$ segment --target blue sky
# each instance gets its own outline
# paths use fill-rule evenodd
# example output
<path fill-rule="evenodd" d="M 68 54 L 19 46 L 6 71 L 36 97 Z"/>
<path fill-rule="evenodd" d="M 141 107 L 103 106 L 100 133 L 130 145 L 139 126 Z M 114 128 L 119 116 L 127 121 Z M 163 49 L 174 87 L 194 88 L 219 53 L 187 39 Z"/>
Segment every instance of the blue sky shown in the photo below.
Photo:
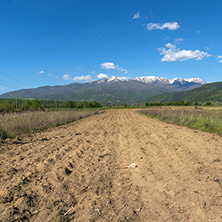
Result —
<path fill-rule="evenodd" d="M 5 92 L 19 89 L 50 85 L 62 85 L 77 82 L 90 81 L 105 77 L 116 76 L 126 78 L 134 78 L 138 76 L 155 76 L 169 78 L 200 78 L 209 82 L 221 81 L 222 59 L 222 46 L 221 42 L 222 32 L 222 0 L 115 0 L 5 0 L 0 0 L 0 94 Z"/>

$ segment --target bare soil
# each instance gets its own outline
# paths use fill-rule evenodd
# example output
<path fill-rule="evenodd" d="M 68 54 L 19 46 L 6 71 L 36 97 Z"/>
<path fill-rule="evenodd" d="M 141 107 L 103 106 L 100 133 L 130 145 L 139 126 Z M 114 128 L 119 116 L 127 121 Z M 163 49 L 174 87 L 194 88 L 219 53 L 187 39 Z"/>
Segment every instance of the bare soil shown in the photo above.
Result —
<path fill-rule="evenodd" d="M 44 222 L 79 221 L 83 222 L 88 221 L 133 221 L 222 221 L 222 138 L 216 135 L 169 124 L 150 118 L 138 113 L 134 110 L 109 110 L 104 113 L 79 120 L 69 124 L 33 134 L 20 137 L 13 140 L 8 140 L 0 145 L 0 221 L 31 221 Z M 137 168 L 126 168 L 130 163 L 137 163 Z"/>

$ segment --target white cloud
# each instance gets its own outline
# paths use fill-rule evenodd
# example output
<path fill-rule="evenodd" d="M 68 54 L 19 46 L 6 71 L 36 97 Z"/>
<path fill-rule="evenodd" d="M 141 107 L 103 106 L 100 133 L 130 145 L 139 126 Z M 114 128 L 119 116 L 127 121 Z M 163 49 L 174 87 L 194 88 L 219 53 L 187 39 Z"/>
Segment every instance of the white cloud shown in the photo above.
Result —
<path fill-rule="evenodd" d="M 200 30 L 197 30 L 197 33 L 200 34 Z"/>
<path fill-rule="evenodd" d="M 163 24 L 157 23 L 150 23 L 146 25 L 146 29 L 150 31 L 151 30 L 156 30 L 154 29 L 161 30 L 168 28 L 166 29 L 173 31 L 179 28 L 180 27 L 178 23 L 179 22 L 168 22 Z"/>
<path fill-rule="evenodd" d="M 48 76 L 52 76 L 54 74 L 50 73 L 49 72 Z"/>
<path fill-rule="evenodd" d="M 159 48 L 160 55 L 163 55 L 163 59 L 162 57 L 161 61 L 182 61 L 190 59 L 201 60 L 205 57 L 207 57 L 212 56 L 212 55 L 202 51 L 196 50 L 195 51 L 189 50 L 181 50 L 174 45 L 170 43 L 165 44 L 166 48 Z"/>
<path fill-rule="evenodd" d="M 116 65 L 116 69 L 119 71 L 126 73 L 128 73 L 128 71 L 127 70 L 123 68 L 118 66 L 119 65 Z"/>
<path fill-rule="evenodd" d="M 175 43 L 179 43 L 185 40 L 182 39 L 184 38 L 176 38 L 175 41 Z"/>
<path fill-rule="evenodd" d="M 222 57 L 222 56 L 217 56 L 217 58 L 218 62 L 222 63 L 222 59 L 221 61 Z"/>
<path fill-rule="evenodd" d="M 39 74 L 43 74 L 44 72 L 42 69 L 39 73 Z"/>
<path fill-rule="evenodd" d="M 94 74 L 97 72 L 93 71 L 90 73 Z"/>
<path fill-rule="evenodd" d="M 122 72 L 127 73 L 129 72 L 124 68 L 122 67 L 118 67 L 120 66 L 113 64 L 115 63 L 106 62 L 102 64 L 100 64 L 100 68 L 103 69 L 115 69 Z"/>
<path fill-rule="evenodd" d="M 106 62 L 101 64 L 100 63 L 100 68 L 103 69 L 115 69 L 115 64 L 111 62 Z"/>
<path fill-rule="evenodd" d="M 79 70 L 80 70 L 84 69 L 81 67 L 76 68 Z"/>
<path fill-rule="evenodd" d="M 166 46 L 166 48 L 168 48 L 172 50 L 175 50 L 176 49 L 176 45 L 170 44 L 172 43 L 168 43 L 164 46 Z"/>
<path fill-rule="evenodd" d="M 108 75 L 101 73 L 97 75 L 98 80 L 99 79 L 108 78 Z"/>
<path fill-rule="evenodd" d="M 139 10 L 133 17 L 132 19 L 136 19 L 141 18 Z"/>
<path fill-rule="evenodd" d="M 66 80 L 70 80 L 70 78 L 69 74 L 65 74 L 64 76 L 63 74 L 63 79 Z"/>
<path fill-rule="evenodd" d="M 211 47 L 206 47 L 206 50 L 211 50 L 213 48 Z"/>
<path fill-rule="evenodd" d="M 79 82 L 84 81 L 88 81 L 92 80 L 92 77 L 89 75 L 84 76 L 82 75 L 83 76 L 70 77 L 69 74 L 65 74 L 64 76 L 63 74 L 63 79 L 66 80 L 77 81 L 81 81 Z"/>
<path fill-rule="evenodd" d="M 6 89 L 4 88 L 0 88 L 2 90 Z"/>
<path fill-rule="evenodd" d="M 81 76 L 73 77 L 72 80 L 77 81 L 88 81 L 92 80 L 92 77 L 90 75 L 82 76 L 84 75 Z"/>

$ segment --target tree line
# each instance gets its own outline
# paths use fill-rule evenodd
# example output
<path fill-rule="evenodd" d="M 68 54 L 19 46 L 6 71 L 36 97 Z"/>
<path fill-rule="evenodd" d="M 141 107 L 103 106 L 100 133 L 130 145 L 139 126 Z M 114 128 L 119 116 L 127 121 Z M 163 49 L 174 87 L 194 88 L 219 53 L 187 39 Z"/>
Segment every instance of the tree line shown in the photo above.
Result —
<path fill-rule="evenodd" d="M 205 103 L 201 103 L 197 102 L 193 103 L 189 101 L 185 101 L 181 100 L 181 101 L 176 102 L 172 102 L 156 103 L 146 103 L 145 106 L 192 106 L 190 105 L 199 106 L 203 105 L 206 106 L 211 106 L 213 105 L 212 102 L 209 101 Z"/>
<path fill-rule="evenodd" d="M 99 108 L 103 106 L 98 102 L 94 101 L 95 102 L 79 101 L 53 101 L 49 101 L 43 100 L 43 101 L 35 99 L 36 100 L 18 100 L 18 101 L 11 99 L 0 99 L 0 112 L 13 112 L 32 111 L 38 111 L 53 108 L 75 108 L 79 109 L 84 108 Z"/>

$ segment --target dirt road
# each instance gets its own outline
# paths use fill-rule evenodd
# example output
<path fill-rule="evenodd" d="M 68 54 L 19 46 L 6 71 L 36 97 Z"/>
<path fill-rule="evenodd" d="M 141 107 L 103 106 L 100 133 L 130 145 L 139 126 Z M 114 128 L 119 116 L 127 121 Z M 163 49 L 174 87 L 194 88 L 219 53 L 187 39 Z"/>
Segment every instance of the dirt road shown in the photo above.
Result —
<path fill-rule="evenodd" d="M 222 138 L 218 136 L 161 122 L 147 117 L 132 110 L 111 110 L 103 113 L 80 120 L 76 122 L 12 140 L 0 145 L 0 221 L 35 221 L 39 222 L 72 221 L 134 221 L 218 221 L 222 221 Z M 138 168 L 132 169 L 126 167 L 132 163 L 136 163 Z"/>

